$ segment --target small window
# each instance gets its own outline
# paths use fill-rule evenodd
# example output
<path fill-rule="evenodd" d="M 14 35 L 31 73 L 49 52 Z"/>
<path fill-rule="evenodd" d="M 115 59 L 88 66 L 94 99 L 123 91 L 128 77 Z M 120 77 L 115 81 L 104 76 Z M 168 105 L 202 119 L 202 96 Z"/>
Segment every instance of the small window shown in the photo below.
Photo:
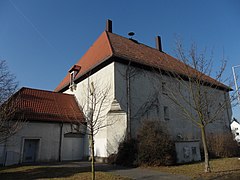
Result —
<path fill-rule="evenodd" d="M 166 86 L 166 82 L 162 82 L 162 92 L 163 94 L 167 94 Z"/>
<path fill-rule="evenodd" d="M 207 112 L 207 118 L 210 119 L 210 112 Z"/>
<path fill-rule="evenodd" d="M 164 106 L 164 120 L 169 120 L 169 108 L 166 106 Z"/>
<path fill-rule="evenodd" d="M 73 70 L 70 74 L 70 86 L 74 85 L 75 72 Z"/>
<path fill-rule="evenodd" d="M 236 133 L 237 137 L 239 134 L 240 133 Z"/>
<path fill-rule="evenodd" d="M 192 154 L 195 155 L 196 155 L 197 151 L 196 153 L 196 147 L 192 147 Z"/>

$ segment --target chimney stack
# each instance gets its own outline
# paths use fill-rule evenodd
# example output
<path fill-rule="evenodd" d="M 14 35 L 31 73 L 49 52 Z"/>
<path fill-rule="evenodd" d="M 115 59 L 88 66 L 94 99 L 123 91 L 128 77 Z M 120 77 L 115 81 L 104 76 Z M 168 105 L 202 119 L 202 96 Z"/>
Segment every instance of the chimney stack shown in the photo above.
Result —
<path fill-rule="evenodd" d="M 156 49 L 160 51 L 160 52 L 164 52 L 162 50 L 161 38 L 162 37 L 158 36 L 156 38 Z"/>
<path fill-rule="evenodd" d="M 106 29 L 105 30 L 111 33 L 112 33 L 112 21 L 109 19 L 107 19 L 106 25 Z"/>

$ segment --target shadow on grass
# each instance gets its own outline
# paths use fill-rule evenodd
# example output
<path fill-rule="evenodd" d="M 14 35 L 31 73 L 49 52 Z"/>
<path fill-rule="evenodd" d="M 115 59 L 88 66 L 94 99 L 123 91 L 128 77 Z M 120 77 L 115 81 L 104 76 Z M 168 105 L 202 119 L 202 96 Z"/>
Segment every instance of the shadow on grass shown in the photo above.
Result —
<path fill-rule="evenodd" d="M 66 164 L 62 165 L 54 164 L 50 164 L 46 165 L 42 165 L 36 166 L 35 165 L 31 166 L 26 165 L 24 166 L 20 166 L 4 167 L 0 169 L 0 179 L 5 179 L 9 180 L 9 179 L 30 180 L 36 179 L 51 178 L 66 178 L 74 175 L 78 173 L 80 173 L 91 172 L 91 168 L 90 164 L 88 165 L 81 166 L 77 167 L 77 164 Z M 96 170 L 96 171 L 109 172 L 113 171 L 111 170 L 116 170 L 125 169 L 124 167 L 108 165 L 106 164 L 99 164 L 95 166 Z"/>
<path fill-rule="evenodd" d="M 8 172 L 1 172 L 0 170 L 0 179 L 13 179 L 28 180 L 46 178 L 66 178 L 78 173 L 89 172 L 91 171 L 90 167 L 83 167 L 79 168 L 75 167 L 43 167 L 39 166 L 39 167 L 31 169 L 27 169 L 22 171 Z"/>

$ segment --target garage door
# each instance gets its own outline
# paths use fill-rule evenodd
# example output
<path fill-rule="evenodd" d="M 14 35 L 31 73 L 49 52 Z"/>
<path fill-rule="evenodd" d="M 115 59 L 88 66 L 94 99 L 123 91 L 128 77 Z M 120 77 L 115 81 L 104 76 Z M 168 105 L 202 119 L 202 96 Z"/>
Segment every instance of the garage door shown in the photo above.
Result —
<path fill-rule="evenodd" d="M 83 157 L 83 148 L 84 150 L 83 143 L 83 138 L 75 137 L 65 137 L 63 138 L 62 155 L 62 160 L 81 160 Z"/>

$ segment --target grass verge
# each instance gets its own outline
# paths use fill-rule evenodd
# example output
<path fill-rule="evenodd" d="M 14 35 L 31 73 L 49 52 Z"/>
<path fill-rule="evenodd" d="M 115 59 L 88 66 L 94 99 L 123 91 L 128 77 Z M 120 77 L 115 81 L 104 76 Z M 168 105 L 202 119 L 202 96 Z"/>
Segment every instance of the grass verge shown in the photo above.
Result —
<path fill-rule="evenodd" d="M 14 167 L 9 167 L 1 168 L 0 171 L 0 179 L 9 179 L 7 180 L 14 179 L 24 180 L 41 179 L 58 179 L 75 180 L 79 179 L 84 180 L 90 180 L 91 178 L 91 172 L 90 167 L 64 167 L 44 166 L 12 166 Z M 127 178 L 115 175 L 108 173 L 96 171 L 96 179 L 99 180 L 129 180 L 131 179 Z"/>
<path fill-rule="evenodd" d="M 174 174 L 180 174 L 188 176 L 193 178 L 196 179 L 200 178 L 201 179 L 232 179 L 240 179 L 240 161 L 239 159 L 235 157 L 236 158 L 229 158 L 215 159 L 210 161 L 211 171 L 211 173 L 204 173 L 204 162 L 191 164 L 174 166 L 162 167 L 148 167 L 148 168 L 164 172 L 166 172 Z"/>

